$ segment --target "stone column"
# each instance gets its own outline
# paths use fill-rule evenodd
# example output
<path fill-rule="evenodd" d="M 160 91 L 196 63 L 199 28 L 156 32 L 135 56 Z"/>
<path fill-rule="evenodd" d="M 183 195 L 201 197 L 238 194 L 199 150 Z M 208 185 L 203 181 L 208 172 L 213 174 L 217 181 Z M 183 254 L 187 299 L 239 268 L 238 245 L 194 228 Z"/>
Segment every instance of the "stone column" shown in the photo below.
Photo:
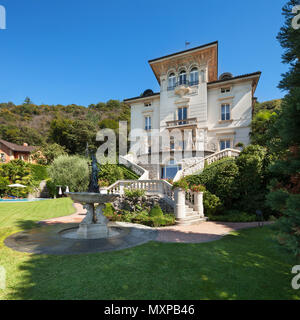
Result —
<path fill-rule="evenodd" d="M 194 195 L 194 211 L 195 211 L 201 216 L 199 217 L 204 217 L 203 199 L 203 192 L 195 192 Z"/>
<path fill-rule="evenodd" d="M 176 220 L 181 220 L 185 218 L 185 190 L 179 189 L 181 188 L 176 188 L 174 192 L 175 200 L 175 214 Z"/>

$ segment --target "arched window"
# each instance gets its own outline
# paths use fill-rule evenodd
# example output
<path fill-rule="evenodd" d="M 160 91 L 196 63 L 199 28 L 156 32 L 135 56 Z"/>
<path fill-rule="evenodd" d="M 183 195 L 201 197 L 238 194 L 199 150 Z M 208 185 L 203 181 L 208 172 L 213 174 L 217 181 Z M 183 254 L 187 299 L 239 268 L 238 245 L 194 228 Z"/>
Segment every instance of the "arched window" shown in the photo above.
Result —
<path fill-rule="evenodd" d="M 187 82 L 187 75 L 185 70 L 182 70 L 179 75 L 179 83 L 180 85 L 188 83 Z"/>
<path fill-rule="evenodd" d="M 176 77 L 174 73 L 171 73 L 168 78 L 168 90 L 171 90 L 175 88 L 176 84 Z"/>
<path fill-rule="evenodd" d="M 190 73 L 190 85 L 194 85 L 198 84 L 199 80 L 199 75 L 198 70 L 195 66 L 194 69 L 193 67 Z"/>

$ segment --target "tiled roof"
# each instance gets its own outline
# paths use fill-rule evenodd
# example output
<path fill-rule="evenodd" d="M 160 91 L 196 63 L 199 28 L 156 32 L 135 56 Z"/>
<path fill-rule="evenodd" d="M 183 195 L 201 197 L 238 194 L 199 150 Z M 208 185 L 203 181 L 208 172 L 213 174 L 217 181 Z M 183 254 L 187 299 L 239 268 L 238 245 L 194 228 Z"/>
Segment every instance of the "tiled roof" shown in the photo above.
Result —
<path fill-rule="evenodd" d="M 143 99 L 155 96 L 160 94 L 160 92 L 156 93 L 154 93 L 150 95 L 145 96 L 141 96 L 125 99 L 124 98 L 124 102 L 127 101 L 139 99 Z"/>
<path fill-rule="evenodd" d="M 218 80 L 206 83 L 209 85 L 210 84 L 214 84 L 216 83 L 229 81 L 234 80 L 241 78 L 244 78 L 256 75 L 261 75 L 261 71 L 257 71 L 257 72 L 241 75 L 236 76 L 234 77 L 221 80 Z"/>
<path fill-rule="evenodd" d="M 2 139 L 0 139 L 0 143 L 1 143 L 13 151 L 22 152 L 30 153 L 34 151 L 37 147 L 31 146 L 23 146 L 19 145 L 6 141 Z"/>
<path fill-rule="evenodd" d="M 196 47 L 192 48 L 182 51 L 171 54 L 154 59 L 147 61 L 150 63 L 151 63 L 158 60 L 171 57 L 176 55 L 185 53 L 195 50 L 202 49 L 209 46 L 213 45 L 218 44 L 218 41 L 215 41 L 213 42 Z"/>

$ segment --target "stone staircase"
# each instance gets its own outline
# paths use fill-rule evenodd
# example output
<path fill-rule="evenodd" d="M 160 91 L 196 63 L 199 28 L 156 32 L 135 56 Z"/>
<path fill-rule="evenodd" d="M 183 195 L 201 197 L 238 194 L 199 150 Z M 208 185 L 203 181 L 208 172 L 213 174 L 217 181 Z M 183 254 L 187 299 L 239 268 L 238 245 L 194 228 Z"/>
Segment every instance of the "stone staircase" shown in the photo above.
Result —
<path fill-rule="evenodd" d="M 240 153 L 240 151 L 235 149 L 225 149 L 221 151 L 220 151 L 201 159 L 197 162 L 178 171 L 176 175 L 173 180 L 173 181 L 177 181 L 186 176 L 191 175 L 198 173 L 199 173 L 204 169 L 205 163 L 210 164 L 222 159 L 226 157 L 238 157 Z"/>
<path fill-rule="evenodd" d="M 185 218 L 180 220 L 176 220 L 176 224 L 181 225 L 191 225 L 198 224 L 202 222 L 207 220 L 207 217 L 202 217 L 197 213 L 199 212 L 194 211 L 192 207 L 191 208 L 189 204 L 186 204 L 185 207 L 185 213 L 186 217 Z"/>

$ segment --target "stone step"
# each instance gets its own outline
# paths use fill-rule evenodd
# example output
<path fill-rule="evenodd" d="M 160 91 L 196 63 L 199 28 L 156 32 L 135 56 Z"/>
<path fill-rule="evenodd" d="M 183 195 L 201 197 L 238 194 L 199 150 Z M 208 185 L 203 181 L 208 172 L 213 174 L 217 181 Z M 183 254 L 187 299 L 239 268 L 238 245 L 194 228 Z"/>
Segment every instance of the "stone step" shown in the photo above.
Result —
<path fill-rule="evenodd" d="M 188 213 L 189 213 L 193 212 L 193 208 L 191 208 L 187 206 L 185 208 L 185 212 Z"/>
<path fill-rule="evenodd" d="M 179 225 L 189 225 L 198 224 L 207 220 L 207 217 L 200 217 L 199 215 L 187 217 L 183 219 L 177 220 L 176 219 L 176 224 Z"/>
<path fill-rule="evenodd" d="M 198 216 L 198 213 L 196 211 L 192 211 L 190 212 L 186 212 L 186 216 L 188 217 L 193 216 Z"/>

